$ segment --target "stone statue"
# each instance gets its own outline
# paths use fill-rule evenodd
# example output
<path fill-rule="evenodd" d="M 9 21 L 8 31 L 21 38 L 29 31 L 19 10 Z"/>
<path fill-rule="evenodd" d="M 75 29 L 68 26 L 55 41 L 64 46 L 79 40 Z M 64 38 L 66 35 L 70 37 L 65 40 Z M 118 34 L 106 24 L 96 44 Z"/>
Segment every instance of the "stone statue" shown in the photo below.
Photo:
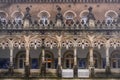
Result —
<path fill-rule="evenodd" d="M 30 12 L 30 8 L 28 6 L 26 9 L 26 13 L 23 19 L 24 21 L 24 28 L 29 27 L 30 23 L 32 23 Z"/>
<path fill-rule="evenodd" d="M 28 6 L 26 9 L 26 13 L 24 17 L 24 19 L 31 19 L 30 10 L 30 8 Z"/>
<path fill-rule="evenodd" d="M 63 20 L 63 16 L 61 12 L 61 8 L 59 6 L 57 9 L 58 12 L 56 16 L 56 26 L 59 27 L 62 25 Z"/>
<path fill-rule="evenodd" d="M 95 27 L 95 20 L 96 20 L 93 13 L 92 12 L 92 7 L 90 7 L 88 8 L 89 12 L 87 16 L 87 20 L 89 27 Z"/>
<path fill-rule="evenodd" d="M 88 10 L 89 12 L 87 16 L 89 22 L 90 18 L 91 20 L 95 20 L 94 14 L 92 12 L 92 7 L 89 7 Z"/>

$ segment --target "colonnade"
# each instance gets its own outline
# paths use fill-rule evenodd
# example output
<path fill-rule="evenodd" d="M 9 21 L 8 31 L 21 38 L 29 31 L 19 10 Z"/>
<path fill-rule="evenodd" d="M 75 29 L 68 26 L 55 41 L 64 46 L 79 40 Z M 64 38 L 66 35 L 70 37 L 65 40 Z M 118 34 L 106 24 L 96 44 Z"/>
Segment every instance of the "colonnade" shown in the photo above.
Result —
<path fill-rule="evenodd" d="M 61 61 L 62 63 L 61 57 L 62 59 L 61 54 L 62 54 L 61 51 L 63 47 L 62 45 L 62 41 L 66 39 L 68 40 L 67 38 L 69 37 L 63 37 L 62 35 L 60 36 L 56 35 L 54 39 L 56 39 L 57 43 L 57 47 L 58 51 L 57 49 L 58 53 L 57 51 L 58 55 L 58 64 L 59 68 L 58 69 L 59 75 L 61 75 L 62 66 Z M 30 66 L 29 68 L 30 62 L 29 63 L 30 59 L 29 61 L 30 56 L 29 58 L 30 54 L 30 42 L 32 38 L 29 36 L 25 36 L 23 37 L 25 42 L 24 45 L 26 53 L 25 62 L 26 70 L 25 68 L 26 73 L 31 73 L 29 72 L 30 70 Z M 93 45 L 89 45 L 88 47 L 89 51 L 89 69 L 94 69 L 94 60 L 93 55 L 94 47 Z M 107 42 L 103 44 L 105 45 L 104 47 L 106 51 L 105 50 L 106 54 L 106 68 L 109 69 L 110 69 L 109 53 L 110 45 L 110 43 L 111 45 L 110 40 L 107 40 L 109 41 L 105 41 Z M 8 39 L 9 43 L 8 41 L 9 46 L 7 47 L 9 47 L 10 55 L 10 68 L 14 67 L 13 66 L 13 56 L 14 52 L 13 54 L 14 46 L 14 40 L 12 39 Z M 74 60 L 73 63 L 74 61 L 74 67 L 76 68 L 72 68 L 75 70 L 77 69 L 76 65 L 77 67 L 77 52 L 78 54 L 77 49 L 79 48 L 77 48 L 79 43 L 77 43 L 76 39 L 73 43 Z M 45 43 L 46 45 L 45 40 L 46 39 L 42 39 L 42 44 L 41 42 L 42 46 L 41 44 L 42 54 L 42 64 L 45 60 L 45 46 L 46 48 Z M 93 41 L 92 39 L 91 41 Z M 83 44 L 82 42 L 81 44 Z M 107 69 L 106 71 L 108 71 Z"/>

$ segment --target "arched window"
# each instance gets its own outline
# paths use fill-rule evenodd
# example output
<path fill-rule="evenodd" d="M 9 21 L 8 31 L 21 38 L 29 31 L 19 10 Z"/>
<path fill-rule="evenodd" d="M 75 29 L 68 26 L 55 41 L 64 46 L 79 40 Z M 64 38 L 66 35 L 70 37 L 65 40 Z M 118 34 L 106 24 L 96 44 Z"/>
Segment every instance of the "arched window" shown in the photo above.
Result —
<path fill-rule="evenodd" d="M 94 67 L 97 68 L 101 68 L 102 67 L 101 64 L 101 58 L 100 54 L 96 51 L 95 52 L 94 50 L 93 55 Z M 90 65 L 90 61 L 89 60 L 90 60 L 90 56 L 88 52 L 89 58 L 88 56 L 88 62 Z M 87 65 L 89 66 L 88 63 Z"/>
<path fill-rule="evenodd" d="M 38 15 L 39 18 L 40 16 L 40 24 L 47 25 L 49 24 L 49 20 L 50 14 L 46 11 L 41 11 Z"/>
<path fill-rule="evenodd" d="M 116 52 L 112 54 L 111 59 L 111 67 L 114 68 L 120 68 L 120 56 L 119 52 Z"/>
<path fill-rule="evenodd" d="M 52 68 L 53 64 L 53 57 L 51 53 L 47 53 L 46 55 L 45 53 L 45 60 L 46 68 L 49 68 L 47 69 Z"/>
<path fill-rule="evenodd" d="M 114 22 L 118 16 L 118 15 L 115 11 L 111 10 L 110 10 L 106 12 L 105 15 L 106 20 L 106 24 L 112 24 L 113 20 Z"/>
<path fill-rule="evenodd" d="M 40 21 L 42 24 L 47 25 L 48 24 L 48 20 L 47 15 L 42 15 Z"/>
<path fill-rule="evenodd" d="M 78 68 L 86 68 L 86 59 L 82 58 L 80 59 L 78 59 Z"/>
<path fill-rule="evenodd" d="M 22 18 L 18 16 L 16 16 L 14 20 L 15 20 L 16 24 L 22 23 Z"/>
<path fill-rule="evenodd" d="M 87 17 L 85 16 L 81 18 L 81 22 L 84 22 L 84 24 L 87 24 Z"/>
<path fill-rule="evenodd" d="M 18 63 L 17 61 L 18 65 L 18 68 L 23 69 L 25 66 L 25 54 L 19 54 L 17 58 L 18 58 Z"/>
<path fill-rule="evenodd" d="M 65 62 L 64 60 L 64 67 L 69 69 L 73 68 L 74 62 L 74 58 L 72 54 L 70 53 L 64 56 L 64 58 Z"/>
<path fill-rule="evenodd" d="M 21 24 L 23 20 L 23 16 L 25 16 L 21 13 L 23 12 L 19 12 L 18 11 L 14 12 L 11 16 L 13 18 L 13 22 L 15 22 L 17 24 Z"/>
<path fill-rule="evenodd" d="M 111 16 L 107 16 L 106 19 L 106 24 L 112 24 L 113 20 L 114 20 Z"/>
<path fill-rule="evenodd" d="M 76 15 L 73 11 L 69 11 L 65 12 L 64 16 L 66 20 L 65 19 L 65 23 L 68 25 L 70 25 L 74 24 L 74 19 Z"/>
<path fill-rule="evenodd" d="M 1 22 L 6 22 L 7 21 L 5 17 L 1 16 L 0 17 Z"/>
<path fill-rule="evenodd" d="M 87 16 L 89 12 L 87 11 L 89 10 L 85 10 L 81 12 L 80 15 L 81 20 L 80 21 L 84 24 L 88 23 L 87 22 L 87 18 L 88 20 Z"/>
<path fill-rule="evenodd" d="M 94 53 L 93 55 L 94 59 L 93 62 L 94 60 L 94 67 L 97 68 L 99 67 L 99 56 L 98 55 Z"/>
<path fill-rule="evenodd" d="M 0 20 L 2 23 L 6 23 L 7 22 L 7 18 L 6 20 L 7 17 L 7 14 L 4 12 L 0 12 Z"/>

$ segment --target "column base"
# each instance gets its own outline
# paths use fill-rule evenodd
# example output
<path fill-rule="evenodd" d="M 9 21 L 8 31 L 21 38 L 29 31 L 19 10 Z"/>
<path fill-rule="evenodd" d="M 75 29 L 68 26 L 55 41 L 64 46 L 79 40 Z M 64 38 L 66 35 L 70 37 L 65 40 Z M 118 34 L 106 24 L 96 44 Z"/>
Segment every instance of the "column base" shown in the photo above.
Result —
<path fill-rule="evenodd" d="M 62 66 L 60 65 L 58 65 L 57 70 L 57 75 L 60 79 L 62 76 Z"/>
<path fill-rule="evenodd" d="M 14 71 L 14 67 L 12 66 L 10 66 L 8 70 L 9 75 L 13 75 Z"/>
<path fill-rule="evenodd" d="M 89 67 L 90 73 L 89 77 L 92 78 L 95 76 L 94 67 Z"/>
<path fill-rule="evenodd" d="M 24 74 L 25 78 L 29 78 L 30 74 L 30 67 L 31 66 L 27 65 L 25 67 L 25 76 Z"/>
<path fill-rule="evenodd" d="M 106 66 L 106 71 L 105 69 L 106 75 L 107 75 L 111 74 L 111 71 L 110 66 Z"/>
<path fill-rule="evenodd" d="M 74 77 L 77 78 L 78 76 L 78 69 L 77 65 L 74 65 Z"/>

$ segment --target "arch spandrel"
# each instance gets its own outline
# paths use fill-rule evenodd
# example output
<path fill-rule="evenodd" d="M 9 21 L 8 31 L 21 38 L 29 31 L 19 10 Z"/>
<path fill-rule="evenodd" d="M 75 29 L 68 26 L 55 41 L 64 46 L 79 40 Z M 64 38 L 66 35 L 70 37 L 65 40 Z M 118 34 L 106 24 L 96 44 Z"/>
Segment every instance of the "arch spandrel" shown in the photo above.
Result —
<path fill-rule="evenodd" d="M 53 47 L 57 47 L 57 41 L 53 39 L 47 38 L 45 40 L 45 46 L 50 48 L 53 49 Z"/>
<path fill-rule="evenodd" d="M 106 43 L 107 40 L 103 37 L 101 36 L 97 36 L 99 37 L 94 38 L 93 45 L 94 43 L 94 47 L 98 47 L 100 49 L 102 46 L 105 47 Z"/>
<path fill-rule="evenodd" d="M 32 46 L 34 49 L 38 49 L 37 48 L 42 46 L 42 40 L 40 38 L 36 38 L 36 39 L 31 40 L 29 44 L 31 48 Z"/>
<path fill-rule="evenodd" d="M 111 47 L 113 47 L 115 49 L 118 47 L 120 47 L 120 38 L 113 38 L 109 39 L 110 48 Z"/>
<path fill-rule="evenodd" d="M 86 47 L 90 46 L 90 41 L 88 39 L 84 38 L 78 38 L 74 37 L 76 38 L 73 37 L 71 38 L 69 38 L 62 41 L 62 46 L 67 48 L 68 49 L 70 47 L 82 47 L 84 49 Z"/>
<path fill-rule="evenodd" d="M 14 42 L 16 38 L 16 37 L 13 38 L 9 36 L 3 36 L 5 37 L 1 37 L 0 40 L 0 45 L 4 50 L 6 47 L 13 48 L 14 46 Z"/>

